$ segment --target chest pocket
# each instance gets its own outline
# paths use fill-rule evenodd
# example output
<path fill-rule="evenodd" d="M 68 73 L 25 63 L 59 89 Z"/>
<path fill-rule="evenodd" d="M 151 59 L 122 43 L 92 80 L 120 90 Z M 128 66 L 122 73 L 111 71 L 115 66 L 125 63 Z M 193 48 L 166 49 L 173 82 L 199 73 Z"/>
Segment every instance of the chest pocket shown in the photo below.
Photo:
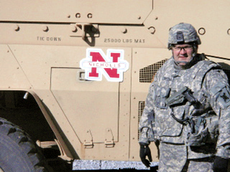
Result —
<path fill-rule="evenodd" d="M 163 84 L 165 86 L 159 86 L 155 88 L 155 93 L 156 93 L 154 98 L 155 110 L 157 112 L 156 119 L 156 124 L 155 122 L 156 127 L 156 131 L 159 137 L 175 137 L 180 136 L 182 131 L 183 125 L 177 122 L 171 115 L 172 110 L 166 105 L 166 99 L 169 97 L 171 89 L 165 85 Z M 181 116 L 179 117 L 183 116 L 184 111 L 181 111 L 181 109 L 175 108 L 177 115 Z"/>
<path fill-rule="evenodd" d="M 168 97 L 169 97 L 171 89 L 170 88 L 171 83 L 172 83 L 170 78 L 168 78 L 164 77 L 160 83 L 160 85 L 155 85 L 155 97 L 153 99 L 155 103 L 155 106 L 160 109 L 164 109 L 168 108 L 166 107 L 166 103 L 165 102 Z"/>
<path fill-rule="evenodd" d="M 155 93 L 156 93 L 154 99 L 156 107 L 160 109 L 165 109 L 167 108 L 166 104 L 166 100 L 168 97 L 170 92 L 170 88 L 162 87 L 157 87 Z"/>

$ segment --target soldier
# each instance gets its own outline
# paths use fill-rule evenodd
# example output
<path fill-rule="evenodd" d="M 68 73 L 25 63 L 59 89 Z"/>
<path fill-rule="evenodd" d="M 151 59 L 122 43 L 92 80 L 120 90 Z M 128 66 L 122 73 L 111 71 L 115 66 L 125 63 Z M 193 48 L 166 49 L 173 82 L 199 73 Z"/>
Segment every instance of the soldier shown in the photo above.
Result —
<path fill-rule="evenodd" d="M 143 162 L 148 168 L 152 160 L 150 150 L 148 146 L 152 141 L 159 144 L 159 172 L 175 172 L 188 171 L 192 172 L 223 171 L 227 171 L 228 160 L 230 157 L 230 88 L 228 82 L 228 78 L 219 65 L 209 60 L 202 54 L 197 54 L 198 46 L 201 42 L 199 37 L 195 29 L 192 25 L 185 23 L 180 23 L 170 28 L 169 32 L 168 49 L 172 51 L 172 57 L 164 63 L 155 76 L 153 81 L 150 86 L 144 110 L 140 121 L 139 128 L 141 132 L 139 141 L 140 147 L 140 157 Z"/>

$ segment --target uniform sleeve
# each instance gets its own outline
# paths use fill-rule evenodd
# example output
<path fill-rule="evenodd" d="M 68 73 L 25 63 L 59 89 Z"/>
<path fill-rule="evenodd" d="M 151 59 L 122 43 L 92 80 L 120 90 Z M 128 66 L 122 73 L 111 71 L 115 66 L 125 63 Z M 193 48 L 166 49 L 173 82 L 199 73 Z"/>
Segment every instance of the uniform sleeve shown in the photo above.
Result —
<path fill-rule="evenodd" d="M 209 72 L 208 72 L 205 78 L 204 83 L 204 89 L 208 91 L 210 98 L 210 103 L 212 107 L 212 108 L 218 116 L 219 122 L 218 120 L 219 133 L 216 148 L 217 149 L 216 156 L 219 156 L 223 158 L 230 158 L 230 88 L 228 83 L 228 79 L 225 73 L 221 70 L 216 69 Z"/>
<path fill-rule="evenodd" d="M 148 94 L 145 102 L 145 106 L 141 117 L 140 119 L 139 126 L 140 135 L 139 139 L 139 143 L 149 144 L 150 142 L 150 138 L 149 133 L 151 132 L 152 128 L 152 124 L 154 119 L 153 102 L 153 93 L 154 95 L 153 88 L 153 84 L 154 86 L 153 82 L 150 86 Z"/>

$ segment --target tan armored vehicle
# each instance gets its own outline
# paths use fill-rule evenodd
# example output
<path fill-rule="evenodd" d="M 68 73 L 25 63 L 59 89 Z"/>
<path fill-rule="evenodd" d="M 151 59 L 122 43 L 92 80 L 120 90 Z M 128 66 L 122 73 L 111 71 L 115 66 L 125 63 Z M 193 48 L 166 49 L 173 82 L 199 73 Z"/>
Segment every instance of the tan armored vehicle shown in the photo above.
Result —
<path fill-rule="evenodd" d="M 62 1 L 58 0 L 29 0 L 7 1 L 1 0 L 0 25 L 0 70 L 1 110 L 0 117 L 5 118 L 0 120 L 0 169 L 5 172 L 17 171 L 24 172 L 42 170 L 46 166 L 39 152 L 44 153 L 45 148 L 59 148 L 57 156 L 67 161 L 72 161 L 77 159 L 90 160 L 139 161 L 138 128 L 139 118 L 143 109 L 149 86 L 155 73 L 171 54 L 167 49 L 168 29 L 179 22 L 187 22 L 196 27 L 202 41 L 199 51 L 207 54 L 210 59 L 221 63 L 227 74 L 229 73 L 230 45 L 230 15 L 229 11 L 230 1 L 222 0 L 195 0 L 191 1 L 179 0 L 69 0 Z M 151 143 L 154 162 L 157 161 L 157 150 Z M 41 149 L 37 149 L 34 143 Z"/>

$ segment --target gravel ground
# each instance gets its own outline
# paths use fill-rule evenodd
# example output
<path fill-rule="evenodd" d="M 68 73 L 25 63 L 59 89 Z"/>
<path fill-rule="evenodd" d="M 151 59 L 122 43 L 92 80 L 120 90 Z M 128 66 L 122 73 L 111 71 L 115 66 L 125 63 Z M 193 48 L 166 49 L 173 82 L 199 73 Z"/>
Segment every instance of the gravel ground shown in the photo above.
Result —
<path fill-rule="evenodd" d="M 102 170 L 111 169 L 132 169 L 143 170 L 147 170 L 150 168 L 146 168 L 142 163 L 143 162 L 137 161 L 109 161 L 91 160 L 74 160 L 73 165 L 73 170 L 87 170 L 98 169 Z M 157 166 L 158 164 L 158 162 L 152 162 L 151 165 L 151 167 Z"/>

